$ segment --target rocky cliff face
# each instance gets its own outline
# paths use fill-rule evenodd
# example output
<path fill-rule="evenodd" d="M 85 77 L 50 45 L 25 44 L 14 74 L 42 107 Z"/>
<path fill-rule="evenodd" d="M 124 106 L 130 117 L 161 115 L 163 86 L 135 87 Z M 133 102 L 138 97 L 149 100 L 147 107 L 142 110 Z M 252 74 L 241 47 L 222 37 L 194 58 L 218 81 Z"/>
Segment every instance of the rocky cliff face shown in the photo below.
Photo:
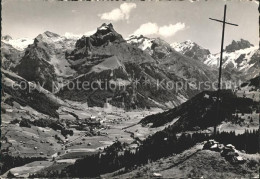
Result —
<path fill-rule="evenodd" d="M 20 62 L 16 67 L 15 70 L 18 74 L 27 80 L 36 82 L 42 84 L 45 89 L 52 91 L 57 86 L 60 81 L 60 76 L 65 78 L 74 74 L 76 72 L 71 69 L 69 64 L 65 58 L 65 52 L 74 46 L 75 40 L 69 40 L 54 33 L 47 31 L 44 33 L 39 35 L 34 39 L 34 43 L 30 45 L 26 48 L 25 53 Z"/>
<path fill-rule="evenodd" d="M 231 44 L 227 46 L 226 45 L 225 51 L 229 53 L 232 52 L 236 52 L 234 51 L 244 49 L 249 48 L 254 46 L 248 41 L 243 39 L 239 40 L 241 41 L 235 41 L 233 40 Z"/>
<path fill-rule="evenodd" d="M 12 71 L 16 65 L 20 62 L 21 59 L 24 54 L 24 52 L 16 49 L 12 46 L 9 44 L 7 44 L 2 41 L 1 44 L 1 60 L 2 68 L 7 70 L 11 70 Z"/>

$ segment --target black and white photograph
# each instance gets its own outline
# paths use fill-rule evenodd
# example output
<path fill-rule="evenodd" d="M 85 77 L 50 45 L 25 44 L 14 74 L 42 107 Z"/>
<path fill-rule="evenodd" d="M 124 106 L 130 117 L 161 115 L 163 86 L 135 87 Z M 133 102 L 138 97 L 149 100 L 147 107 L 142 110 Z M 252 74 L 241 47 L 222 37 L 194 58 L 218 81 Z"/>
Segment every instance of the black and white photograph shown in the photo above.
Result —
<path fill-rule="evenodd" d="M 159 178 L 182 179 L 248 179 L 259 178 L 260 146 L 260 71 L 259 29 L 260 15 L 259 0 L 149 0 L 145 1 L 123 0 L 112 1 L 106 0 L 94 0 L 90 1 L 80 0 L 1 0 L 1 127 L 0 178 L 83 178 L 106 179 L 146 179 Z"/>

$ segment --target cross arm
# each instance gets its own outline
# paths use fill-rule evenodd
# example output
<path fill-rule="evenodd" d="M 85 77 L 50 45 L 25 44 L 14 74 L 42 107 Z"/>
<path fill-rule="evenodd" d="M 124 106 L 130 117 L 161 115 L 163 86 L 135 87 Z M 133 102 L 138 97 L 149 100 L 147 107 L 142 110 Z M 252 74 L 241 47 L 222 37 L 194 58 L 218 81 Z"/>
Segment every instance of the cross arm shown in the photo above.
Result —
<path fill-rule="evenodd" d="M 208 19 L 212 20 L 223 23 L 223 21 L 216 19 L 210 18 Z M 225 24 L 234 25 L 235 26 L 239 26 L 237 24 L 229 23 L 230 22 L 225 22 Z"/>

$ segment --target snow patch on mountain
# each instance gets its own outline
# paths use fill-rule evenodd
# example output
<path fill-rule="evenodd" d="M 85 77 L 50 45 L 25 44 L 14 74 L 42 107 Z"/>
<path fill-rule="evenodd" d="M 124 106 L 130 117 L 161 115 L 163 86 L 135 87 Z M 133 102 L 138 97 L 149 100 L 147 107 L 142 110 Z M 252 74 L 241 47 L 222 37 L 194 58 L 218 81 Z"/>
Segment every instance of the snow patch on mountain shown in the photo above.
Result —
<path fill-rule="evenodd" d="M 255 47 L 246 40 L 241 39 L 240 41 L 234 41 L 229 45 L 227 46 L 229 50 L 225 50 L 223 53 L 223 69 L 226 69 L 226 72 L 230 73 L 234 70 L 240 74 L 247 79 L 252 78 L 259 74 L 259 70 L 260 62 L 258 59 L 260 56 L 259 47 Z M 187 56 L 195 60 L 199 60 L 208 66 L 212 68 L 218 68 L 220 59 L 220 53 L 215 54 L 211 54 L 210 51 L 189 40 L 181 43 L 176 42 L 171 44 L 171 46 L 174 50 L 179 52 L 186 56 Z"/>
<path fill-rule="evenodd" d="M 170 44 L 159 38 L 151 38 L 145 37 L 142 35 L 139 36 L 131 35 L 126 41 L 132 45 L 136 46 L 137 47 L 150 55 L 154 58 L 157 59 L 159 58 L 160 59 L 165 57 L 170 54 L 173 50 Z"/>
<path fill-rule="evenodd" d="M 252 47 L 250 48 L 249 48 L 238 50 L 234 52 L 224 52 L 223 55 L 223 68 L 225 68 L 229 65 L 233 65 L 232 66 L 240 71 L 240 70 L 244 70 L 248 69 L 254 65 L 254 63 L 252 64 L 250 64 L 251 58 L 256 52 L 258 49 L 258 47 Z M 219 65 L 220 53 L 216 54 L 210 54 L 207 59 L 204 63 L 210 66 L 214 67 L 218 67 Z M 239 57 L 241 57 L 241 55 L 244 56 L 243 60 L 240 64 L 238 61 Z"/>
<path fill-rule="evenodd" d="M 154 43 L 151 43 L 155 40 L 152 38 L 148 38 L 141 35 L 138 36 L 132 35 L 130 37 L 126 39 L 127 42 L 131 44 L 136 44 L 138 48 L 139 48 L 144 51 L 147 51 L 151 56 L 153 52 L 152 51 L 152 44 Z"/>
<path fill-rule="evenodd" d="M 9 38 L 7 39 L 2 39 L 3 42 L 10 45 L 16 49 L 20 51 L 22 51 L 26 48 L 29 47 L 27 46 L 33 43 L 33 39 L 27 38 L 10 39 Z"/>
<path fill-rule="evenodd" d="M 183 52 L 189 50 L 191 50 L 195 45 L 195 43 L 190 40 L 186 40 L 185 42 L 179 43 L 175 42 L 171 44 L 171 47 L 177 51 L 178 52 Z"/>

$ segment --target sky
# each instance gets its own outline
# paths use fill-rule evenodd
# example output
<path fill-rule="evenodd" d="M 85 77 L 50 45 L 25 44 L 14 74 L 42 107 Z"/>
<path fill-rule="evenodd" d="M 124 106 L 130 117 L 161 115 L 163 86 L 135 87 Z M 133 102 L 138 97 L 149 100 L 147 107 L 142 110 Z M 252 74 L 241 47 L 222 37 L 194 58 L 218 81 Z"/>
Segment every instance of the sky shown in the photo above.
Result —
<path fill-rule="evenodd" d="M 141 34 L 148 37 L 160 37 L 169 43 L 178 42 L 189 40 L 193 41 L 205 48 L 209 49 L 213 53 L 218 53 L 220 49 L 222 29 L 222 24 L 208 19 L 210 18 L 223 19 L 224 9 L 224 4 L 227 4 L 227 14 L 226 21 L 240 25 L 238 27 L 234 26 L 226 25 L 225 38 L 225 46 L 229 44 L 234 40 L 244 39 L 255 45 L 259 44 L 258 16 L 259 16 L 257 1 L 242 1 L 236 0 L 228 1 L 216 0 L 204 1 L 200 0 L 195 2 L 185 1 L 126 1 L 72 2 L 45 1 L 37 0 L 2 0 L 2 34 L 11 36 L 14 38 L 34 38 L 39 34 L 48 31 L 54 32 L 60 35 L 70 34 L 80 36 L 84 34 L 89 35 L 93 34 L 99 26 L 104 23 L 112 23 L 116 31 L 126 38 L 130 35 L 136 35 Z"/>

